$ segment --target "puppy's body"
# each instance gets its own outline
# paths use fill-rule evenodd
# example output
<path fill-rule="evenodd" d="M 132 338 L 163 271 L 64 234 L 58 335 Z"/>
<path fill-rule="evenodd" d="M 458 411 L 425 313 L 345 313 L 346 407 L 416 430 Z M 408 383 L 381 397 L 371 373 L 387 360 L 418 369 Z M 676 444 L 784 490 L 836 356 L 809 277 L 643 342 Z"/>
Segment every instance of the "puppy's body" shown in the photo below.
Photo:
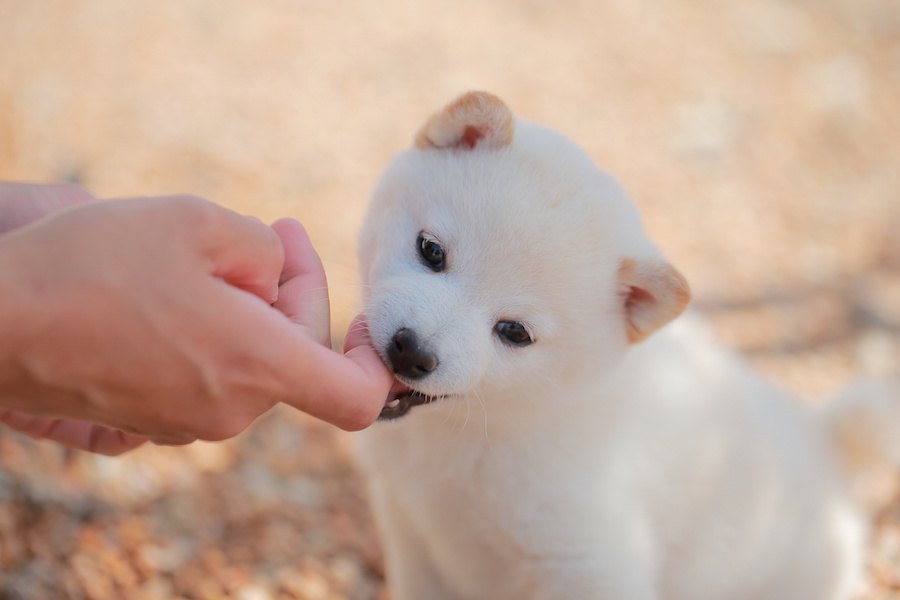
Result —
<path fill-rule="evenodd" d="M 618 187 L 575 146 L 557 134 L 534 125 L 513 122 L 501 102 L 486 94 L 469 94 L 436 115 L 419 134 L 418 147 L 396 158 L 377 189 L 360 242 L 371 338 L 409 387 L 429 396 L 384 413 L 399 419 L 377 425 L 365 433 L 361 454 L 369 475 L 375 512 L 385 544 L 389 583 L 397 600 L 454 598 L 741 599 L 847 599 L 858 575 L 865 529 L 847 495 L 830 421 L 807 413 L 712 342 L 699 324 L 685 318 L 658 332 L 653 332 L 681 312 L 688 299 L 686 284 L 645 237 L 636 211 Z M 504 323 L 519 323 L 518 336 L 506 336 Z"/>

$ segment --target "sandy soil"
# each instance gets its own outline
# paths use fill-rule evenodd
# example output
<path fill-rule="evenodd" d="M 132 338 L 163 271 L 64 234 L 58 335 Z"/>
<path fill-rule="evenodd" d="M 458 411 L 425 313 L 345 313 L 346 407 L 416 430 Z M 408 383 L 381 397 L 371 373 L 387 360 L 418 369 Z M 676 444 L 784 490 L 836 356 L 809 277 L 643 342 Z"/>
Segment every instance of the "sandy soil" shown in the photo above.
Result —
<path fill-rule="evenodd" d="M 643 208 L 648 228 L 693 285 L 697 308 L 711 318 L 722 336 L 783 385 L 810 402 L 836 390 L 856 374 L 896 375 L 900 358 L 900 6 L 892 0 L 755 1 L 671 0 L 439 2 L 186 1 L 177 3 L 48 0 L 41 2 L 0 0 L 0 180 L 76 180 L 101 197 L 190 192 L 269 220 L 289 214 L 306 223 L 329 271 L 337 339 L 358 304 L 354 242 L 369 191 L 390 155 L 408 145 L 417 126 L 431 111 L 462 91 L 476 87 L 496 92 L 522 117 L 552 125 L 578 140 L 596 160 L 618 176 Z M 370 598 L 383 594 L 379 553 L 344 436 L 280 409 L 231 442 L 178 449 L 145 448 L 118 460 L 74 454 L 0 431 L 0 598 L 311 598 Z M 867 599 L 900 598 L 900 502 L 880 514 Z"/>

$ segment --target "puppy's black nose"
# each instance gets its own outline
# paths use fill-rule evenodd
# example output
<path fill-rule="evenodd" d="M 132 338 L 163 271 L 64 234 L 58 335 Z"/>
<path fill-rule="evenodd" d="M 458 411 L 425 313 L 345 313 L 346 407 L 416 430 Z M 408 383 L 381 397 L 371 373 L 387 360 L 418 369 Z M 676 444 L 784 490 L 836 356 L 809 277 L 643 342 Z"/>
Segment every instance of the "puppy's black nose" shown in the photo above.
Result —
<path fill-rule="evenodd" d="M 414 331 L 407 328 L 402 328 L 396 332 L 387 348 L 387 354 L 394 372 L 410 379 L 419 379 L 431 373 L 437 366 L 438 360 L 436 355 L 421 345 Z"/>

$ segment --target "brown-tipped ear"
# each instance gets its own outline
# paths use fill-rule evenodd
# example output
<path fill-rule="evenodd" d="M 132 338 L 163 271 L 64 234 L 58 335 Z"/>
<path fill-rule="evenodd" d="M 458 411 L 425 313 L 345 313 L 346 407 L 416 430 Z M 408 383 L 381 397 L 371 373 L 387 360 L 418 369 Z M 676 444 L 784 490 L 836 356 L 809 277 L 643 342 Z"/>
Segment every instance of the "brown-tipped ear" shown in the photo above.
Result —
<path fill-rule="evenodd" d="M 638 343 L 683 312 L 690 300 L 691 294 L 687 281 L 674 267 L 661 260 L 646 260 L 624 259 L 620 266 L 618 274 L 620 292 L 624 306 L 626 321 L 626 329 L 629 342 Z"/>
<path fill-rule="evenodd" d="M 512 142 L 514 129 L 513 116 L 508 107 L 497 97 L 485 92 L 473 91 L 462 95 L 440 111 L 431 116 L 418 133 L 415 139 L 415 146 L 420 149 L 435 148 L 459 148 L 471 150 L 476 147 L 500 148 L 508 145 Z"/>

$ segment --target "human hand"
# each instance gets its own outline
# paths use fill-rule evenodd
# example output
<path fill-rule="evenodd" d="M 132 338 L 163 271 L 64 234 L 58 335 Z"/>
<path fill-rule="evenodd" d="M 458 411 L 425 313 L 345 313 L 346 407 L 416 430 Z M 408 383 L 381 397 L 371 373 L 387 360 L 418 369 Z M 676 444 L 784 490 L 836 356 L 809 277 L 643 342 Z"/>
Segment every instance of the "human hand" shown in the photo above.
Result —
<path fill-rule="evenodd" d="M 0 421 L 13 429 L 38 439 L 48 439 L 72 448 L 111 455 L 117 455 L 141 445 L 146 441 L 146 437 L 124 433 L 118 430 L 79 420 L 47 417 L 0 407 Z M 0 183 L 0 235 L 31 223 L 59 210 L 95 201 L 86 191 L 76 185 L 35 185 L 19 183 Z"/>
<path fill-rule="evenodd" d="M 283 401 L 347 429 L 363 428 L 377 417 L 392 378 L 363 335 L 350 335 L 346 357 L 327 348 L 328 328 L 327 289 L 323 270 L 302 228 L 293 221 L 280 221 L 273 229 L 201 200 L 178 197 L 87 204 L 0 237 L 0 315 L 11 334 L 0 345 L 0 404 L 8 408 L 7 421 L 30 433 L 62 435 L 69 444 L 114 453 L 139 443 L 139 434 L 160 443 L 184 443 L 197 439 L 222 439 L 236 434 L 277 401 Z M 68 421 L 51 427 L 46 424 L 59 417 L 87 421 L 91 429 L 74 432 Z M 99 424 L 129 432 L 133 437 L 96 428 Z"/>

